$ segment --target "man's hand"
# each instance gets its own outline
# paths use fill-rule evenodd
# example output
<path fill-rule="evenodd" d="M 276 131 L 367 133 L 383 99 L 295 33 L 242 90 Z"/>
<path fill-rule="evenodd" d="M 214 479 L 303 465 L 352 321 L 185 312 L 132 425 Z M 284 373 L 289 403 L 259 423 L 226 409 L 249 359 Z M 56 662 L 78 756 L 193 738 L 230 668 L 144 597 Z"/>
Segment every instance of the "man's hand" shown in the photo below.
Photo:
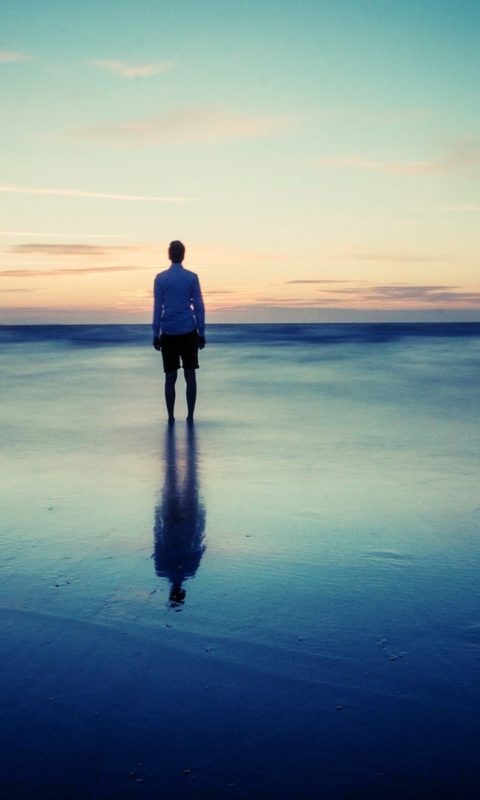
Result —
<path fill-rule="evenodd" d="M 156 349 L 154 350 L 160 351 L 161 349 L 160 337 L 154 337 L 153 342 L 153 347 Z"/>
<path fill-rule="evenodd" d="M 206 344 L 206 340 L 204 336 L 198 336 L 198 348 L 201 350 L 203 350 Z"/>

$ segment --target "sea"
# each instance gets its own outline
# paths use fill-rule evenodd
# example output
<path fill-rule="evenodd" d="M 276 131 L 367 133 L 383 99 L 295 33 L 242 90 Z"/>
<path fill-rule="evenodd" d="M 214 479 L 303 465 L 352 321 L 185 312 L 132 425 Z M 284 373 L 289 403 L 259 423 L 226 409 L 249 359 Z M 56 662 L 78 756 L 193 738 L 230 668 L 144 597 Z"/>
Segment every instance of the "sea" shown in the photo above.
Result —
<path fill-rule="evenodd" d="M 480 792 L 478 753 L 480 726 L 480 323 L 262 324 L 209 325 L 197 375 L 198 395 L 194 426 L 186 425 L 185 383 L 178 373 L 175 425 L 167 425 L 160 354 L 152 348 L 149 325 L 0 326 L 0 443 L 1 512 L 0 609 L 6 614 L 16 666 L 15 678 L 3 664 L 2 709 L 7 707 L 18 737 L 1 736 L 19 770 L 32 758 L 46 765 L 40 739 L 21 743 L 29 719 L 46 725 L 38 704 L 18 678 L 28 657 L 30 681 L 46 682 L 45 670 L 34 679 L 35 650 L 15 642 L 15 627 L 35 619 L 38 626 L 133 637 L 138 644 L 157 642 L 179 662 L 208 658 L 224 696 L 212 712 L 203 694 L 190 721 L 191 754 L 131 780 L 145 782 L 143 787 L 116 784 L 114 768 L 104 784 L 78 767 L 69 749 L 56 759 L 57 785 L 48 766 L 37 766 L 38 783 L 9 776 L 9 797 L 62 797 L 106 797 L 377 798 L 475 798 Z M 123 675 L 121 696 L 137 695 L 141 681 L 134 670 Z M 109 723 L 105 691 L 95 701 Z M 15 716 L 11 710 L 12 696 L 26 698 Z M 168 704 L 169 689 L 158 691 L 155 702 Z M 206 748 L 195 762 L 195 746 Z M 113 756 L 105 744 L 104 764 Z M 60 765 L 69 764 L 68 782 Z"/>

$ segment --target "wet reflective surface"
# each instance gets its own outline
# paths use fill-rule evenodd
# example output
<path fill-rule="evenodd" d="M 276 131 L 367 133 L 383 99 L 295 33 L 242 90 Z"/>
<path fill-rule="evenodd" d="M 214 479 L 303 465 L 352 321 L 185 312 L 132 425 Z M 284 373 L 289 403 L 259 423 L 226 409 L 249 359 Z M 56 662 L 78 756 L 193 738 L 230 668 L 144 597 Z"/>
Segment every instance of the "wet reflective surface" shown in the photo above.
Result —
<path fill-rule="evenodd" d="M 356 796 L 459 797 L 480 785 L 475 746 L 479 733 L 478 667 L 480 656 L 479 570 L 480 566 L 479 438 L 480 326 L 379 325 L 271 326 L 212 326 L 198 375 L 199 392 L 195 427 L 187 428 L 183 378 L 178 376 L 176 426 L 166 426 L 160 360 L 150 345 L 150 331 L 142 326 L 0 329 L 2 545 L 0 601 L 5 625 L 4 651 L 11 654 L 20 684 L 3 677 L 6 697 L 23 697 L 23 712 L 10 723 L 46 726 L 40 698 L 50 696 L 49 675 L 63 663 L 64 704 L 88 691 L 83 683 L 72 685 L 72 664 L 83 663 L 92 695 L 75 717 L 62 710 L 61 719 L 69 721 L 72 752 L 62 745 L 73 774 L 77 748 L 89 747 L 85 714 L 101 709 L 105 759 L 113 759 L 113 732 L 120 730 L 126 692 L 136 699 L 127 728 L 143 742 L 145 796 L 205 797 L 347 797 Z M 79 782 L 79 796 L 106 797 L 114 784 L 117 798 L 139 789 L 125 784 L 118 753 L 134 755 L 125 732 L 103 783 Z M 147 701 L 168 717 L 169 731 L 140 713 Z M 22 770 L 26 753 L 9 738 L 9 752 Z M 195 782 L 182 774 L 186 759 L 194 764 Z M 162 745 L 170 752 L 161 768 L 155 760 Z M 52 793 L 52 774 L 38 767 L 44 783 Z M 176 727 L 174 708 L 181 709 L 183 739 Z M 47 639 L 58 648 L 48 661 Z M 182 699 L 188 685 L 191 716 Z M 108 680 L 117 687 L 113 703 Z"/>
<path fill-rule="evenodd" d="M 170 592 L 169 603 L 171 607 L 177 608 L 185 603 L 186 591 L 184 584 L 187 579 L 194 577 L 199 567 L 205 549 L 204 536 L 206 518 L 204 506 L 199 498 L 198 470 L 195 426 L 191 425 L 184 426 L 183 432 L 179 432 L 179 426 L 170 425 L 166 428 L 164 450 L 164 468 L 165 476 L 160 501 L 155 510 L 154 535 L 154 551 L 155 571 L 158 576 L 167 578 L 170 583 Z"/>

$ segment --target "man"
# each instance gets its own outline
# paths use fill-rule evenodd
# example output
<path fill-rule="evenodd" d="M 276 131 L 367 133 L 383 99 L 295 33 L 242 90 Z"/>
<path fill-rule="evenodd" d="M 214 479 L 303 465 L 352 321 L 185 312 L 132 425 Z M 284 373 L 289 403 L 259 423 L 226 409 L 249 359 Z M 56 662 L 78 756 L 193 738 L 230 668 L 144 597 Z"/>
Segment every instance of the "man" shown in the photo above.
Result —
<path fill-rule="evenodd" d="M 169 423 L 174 423 L 175 387 L 181 358 L 186 384 L 187 422 L 193 422 L 196 399 L 196 376 L 195 371 L 198 367 L 198 349 L 203 349 L 206 343 L 204 334 L 205 318 L 204 306 L 198 276 L 194 273 L 184 268 L 185 246 L 179 241 L 172 241 L 169 247 L 168 253 L 171 263 L 170 268 L 158 274 L 154 282 L 153 347 L 157 350 L 161 350 L 165 375 L 165 398 Z"/>

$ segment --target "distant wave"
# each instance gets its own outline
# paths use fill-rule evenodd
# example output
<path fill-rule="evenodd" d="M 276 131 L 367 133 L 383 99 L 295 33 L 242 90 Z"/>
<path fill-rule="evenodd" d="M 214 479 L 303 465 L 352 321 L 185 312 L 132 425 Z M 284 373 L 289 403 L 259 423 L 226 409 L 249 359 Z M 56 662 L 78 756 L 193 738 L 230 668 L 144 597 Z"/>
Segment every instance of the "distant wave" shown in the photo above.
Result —
<path fill-rule="evenodd" d="M 257 324 L 212 324 L 207 327 L 207 341 L 212 344 L 237 343 L 266 346 L 280 344 L 284 345 L 305 343 L 322 345 L 386 343 L 407 338 L 439 338 L 480 337 L 480 322 L 466 323 L 319 323 L 311 324 L 283 323 Z M 139 325 L 110 325 L 17 325 L 0 326 L 0 343 L 5 345 L 38 342 L 77 347 L 113 346 L 151 344 L 151 326 L 147 324 Z"/>

